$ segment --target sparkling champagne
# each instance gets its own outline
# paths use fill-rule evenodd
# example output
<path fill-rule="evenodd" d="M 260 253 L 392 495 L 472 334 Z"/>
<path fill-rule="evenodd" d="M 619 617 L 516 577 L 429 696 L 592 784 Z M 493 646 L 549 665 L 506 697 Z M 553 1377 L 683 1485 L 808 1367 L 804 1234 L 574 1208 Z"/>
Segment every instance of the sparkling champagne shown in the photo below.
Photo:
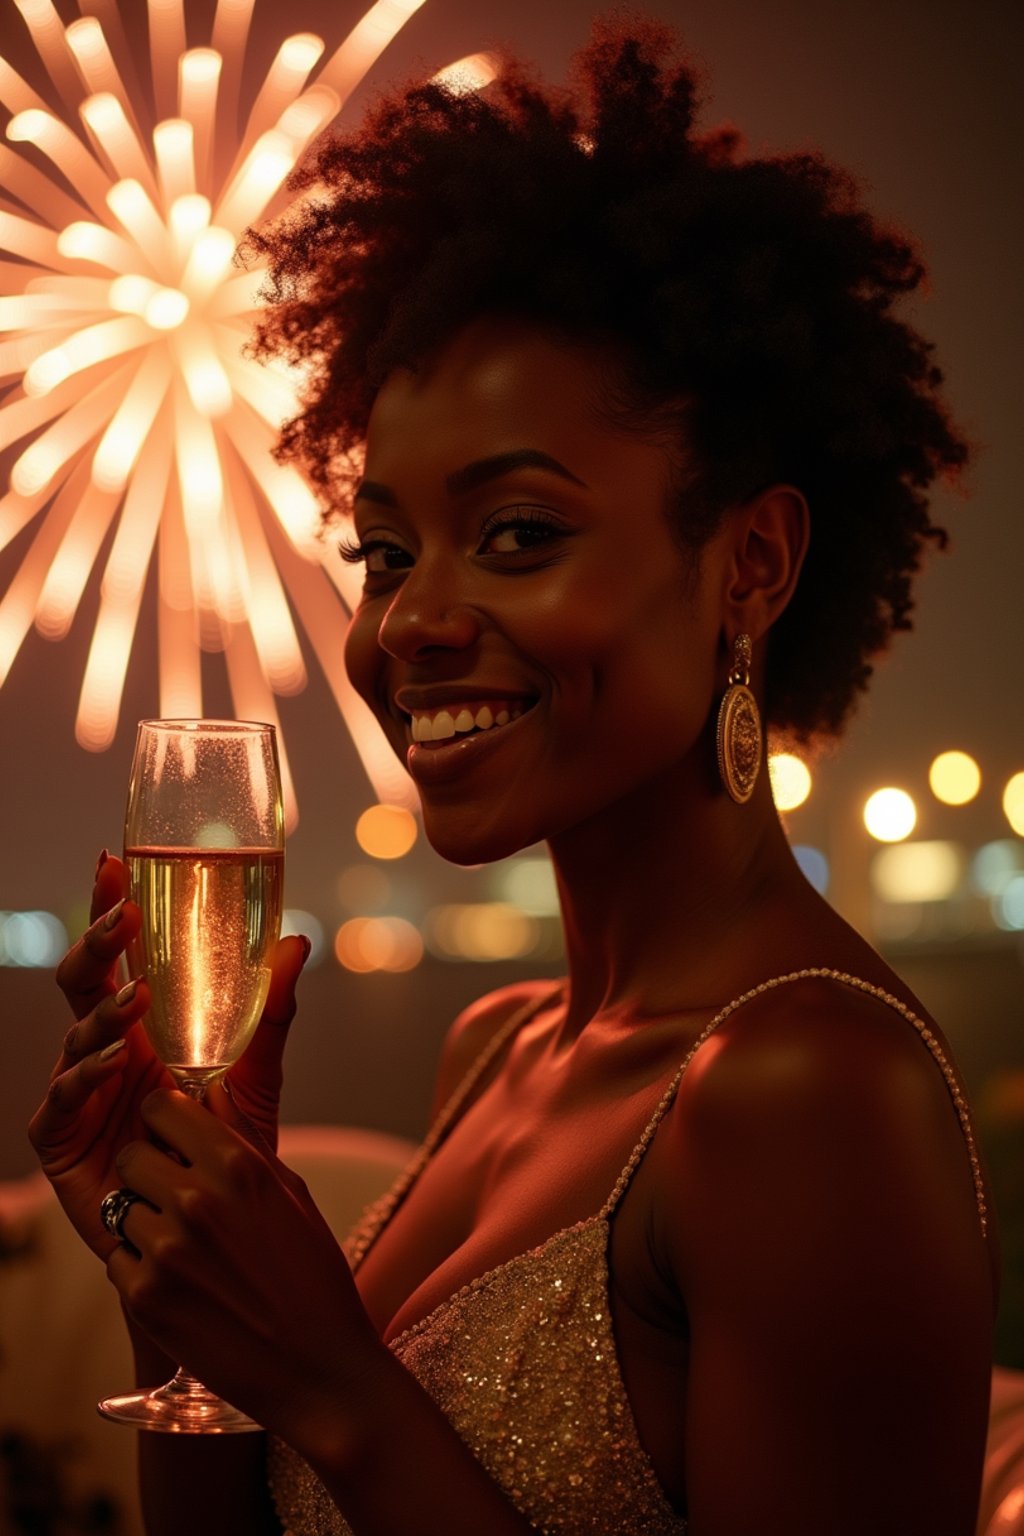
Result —
<path fill-rule="evenodd" d="M 152 1001 L 144 1024 L 155 1051 L 179 1083 L 199 1084 L 213 1080 L 242 1054 L 260 1017 L 270 982 L 269 957 L 280 931 L 284 857 L 280 850 L 136 847 L 126 849 L 131 895 L 142 911 L 142 926 L 129 957 L 133 974 L 145 973 Z"/>

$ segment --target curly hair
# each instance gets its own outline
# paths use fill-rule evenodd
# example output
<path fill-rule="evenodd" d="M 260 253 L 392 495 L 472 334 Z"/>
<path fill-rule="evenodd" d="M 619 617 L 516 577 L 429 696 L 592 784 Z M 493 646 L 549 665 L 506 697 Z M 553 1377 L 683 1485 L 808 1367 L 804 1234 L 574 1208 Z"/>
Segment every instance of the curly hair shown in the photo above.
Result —
<path fill-rule="evenodd" d="M 624 364 L 622 383 L 609 391 L 608 409 L 620 425 L 671 437 L 678 449 L 670 515 L 683 545 L 697 551 L 729 508 L 776 481 L 799 486 L 811 506 L 811 545 L 796 593 L 770 634 L 765 707 L 768 723 L 798 740 L 837 733 L 894 631 L 911 628 L 911 581 L 929 541 L 944 548 L 947 533 L 930 520 L 927 491 L 938 475 L 954 477 L 968 454 L 944 404 L 930 343 L 893 312 L 895 301 L 919 287 L 924 269 L 913 244 L 869 215 L 850 176 L 814 152 L 747 158 L 735 129 L 696 134 L 697 78 L 670 30 L 652 22 L 600 21 L 576 64 L 572 90 L 545 89 L 513 62 L 487 91 L 458 94 L 437 83 L 417 84 L 381 99 L 358 134 L 326 142 L 292 182 L 311 191 L 300 213 L 248 236 L 248 251 L 269 259 L 268 307 L 253 345 L 256 356 L 286 355 L 308 379 L 301 412 L 284 427 L 278 453 L 303 465 L 331 513 L 345 509 L 374 394 L 392 368 L 421 364 L 463 325 L 488 313 L 518 317 L 564 340 L 610 342 Z"/>

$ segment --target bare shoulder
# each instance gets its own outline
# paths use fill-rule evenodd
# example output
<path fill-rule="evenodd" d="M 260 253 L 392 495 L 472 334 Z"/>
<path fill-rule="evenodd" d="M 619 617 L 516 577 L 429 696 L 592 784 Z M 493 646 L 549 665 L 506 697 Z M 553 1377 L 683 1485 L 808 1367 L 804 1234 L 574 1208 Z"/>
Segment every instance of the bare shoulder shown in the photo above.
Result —
<path fill-rule="evenodd" d="M 885 999 L 882 987 L 871 990 L 824 976 L 810 976 L 766 988 L 734 1010 L 697 1054 L 687 1075 L 686 1100 L 690 1107 L 723 1110 L 732 1099 L 753 1093 L 760 1110 L 766 1114 L 797 1107 L 802 1099 L 811 1110 L 822 1103 L 822 1095 L 837 1095 L 853 1108 L 880 1107 L 881 1101 L 893 1101 L 907 1114 L 909 1094 L 919 1110 L 928 1104 L 940 1109 L 944 1120 L 961 1088 L 952 1054 L 937 1026 L 913 997 Z"/>
<path fill-rule="evenodd" d="M 931 1020 L 907 1002 L 905 1014 L 877 995 L 831 979 L 812 977 L 767 990 L 735 1010 L 698 1051 L 681 1086 L 672 1132 L 676 1166 L 686 1170 L 678 1185 L 679 1231 L 692 1233 L 699 1248 L 678 1255 L 682 1263 L 701 1263 L 714 1251 L 720 1210 L 743 1211 L 743 1231 L 778 1254 L 780 1238 L 806 1259 L 831 1244 L 838 1255 L 849 1245 L 871 1243 L 880 1263 L 892 1263 L 901 1253 L 933 1251 L 984 1256 L 969 1109 L 950 1051 Z"/>
<path fill-rule="evenodd" d="M 457 1016 L 449 1028 L 444 1040 L 440 1057 L 431 1114 L 435 1117 L 494 1036 L 516 1013 L 554 991 L 555 982 L 538 980 L 512 984 L 489 993 L 474 1001 Z"/>
<path fill-rule="evenodd" d="M 952 1090 L 920 1029 L 880 998 L 834 981 L 807 978 L 761 994 L 734 1011 L 697 1051 L 672 1109 L 658 1187 L 658 1245 L 685 1303 L 691 1334 L 688 1420 L 689 1509 L 694 1524 L 727 1508 L 737 1529 L 963 1533 L 974 1528 L 987 1422 L 994 1304 L 992 1251 L 982 1232 L 968 1142 Z M 737 1479 L 734 1447 L 743 1446 L 744 1476 Z M 765 1489 L 774 1494 L 763 1523 Z"/>

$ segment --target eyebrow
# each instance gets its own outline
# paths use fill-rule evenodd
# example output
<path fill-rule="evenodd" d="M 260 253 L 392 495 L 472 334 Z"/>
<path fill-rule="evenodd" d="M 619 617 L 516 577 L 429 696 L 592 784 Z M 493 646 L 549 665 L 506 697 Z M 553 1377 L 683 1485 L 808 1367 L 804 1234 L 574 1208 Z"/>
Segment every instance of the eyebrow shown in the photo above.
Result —
<path fill-rule="evenodd" d="M 535 449 L 522 448 L 490 456 L 472 462 L 448 476 L 446 482 L 447 491 L 453 495 L 464 494 L 508 473 L 524 468 L 537 468 L 558 476 L 587 490 L 586 483 L 551 455 Z M 391 489 L 377 482 L 362 480 L 356 489 L 353 500 L 364 499 L 392 508 L 397 507 L 397 497 Z"/>

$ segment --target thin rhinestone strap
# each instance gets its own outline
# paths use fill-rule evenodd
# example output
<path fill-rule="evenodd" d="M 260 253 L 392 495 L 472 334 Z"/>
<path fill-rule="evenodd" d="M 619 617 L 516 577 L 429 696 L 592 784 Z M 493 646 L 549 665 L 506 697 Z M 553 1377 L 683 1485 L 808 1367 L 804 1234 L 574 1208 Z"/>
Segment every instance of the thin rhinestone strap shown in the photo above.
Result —
<path fill-rule="evenodd" d="M 562 989 L 560 982 L 556 987 L 516 1010 L 476 1057 L 433 1121 L 424 1140 L 389 1190 L 366 1209 L 343 1246 L 352 1270 L 356 1270 L 376 1238 L 401 1203 L 457 1117 L 473 1087 L 513 1034 L 552 1001 Z"/>
<path fill-rule="evenodd" d="M 914 1027 L 936 1061 L 946 1082 L 961 1125 L 969 1157 L 982 1234 L 987 1237 L 988 1227 L 987 1206 L 979 1156 L 965 1096 L 954 1069 L 926 1023 L 915 1014 L 900 1000 L 884 989 L 848 973 L 829 968 L 814 967 L 799 970 L 766 980 L 730 1002 L 713 1018 L 694 1042 L 661 1099 L 654 1114 L 621 1174 L 601 1212 L 602 1217 L 610 1218 L 674 1098 L 683 1075 L 697 1051 L 717 1027 L 745 1003 L 780 986 L 803 979 L 820 978 L 834 980 L 873 996 L 895 1010 Z"/>

